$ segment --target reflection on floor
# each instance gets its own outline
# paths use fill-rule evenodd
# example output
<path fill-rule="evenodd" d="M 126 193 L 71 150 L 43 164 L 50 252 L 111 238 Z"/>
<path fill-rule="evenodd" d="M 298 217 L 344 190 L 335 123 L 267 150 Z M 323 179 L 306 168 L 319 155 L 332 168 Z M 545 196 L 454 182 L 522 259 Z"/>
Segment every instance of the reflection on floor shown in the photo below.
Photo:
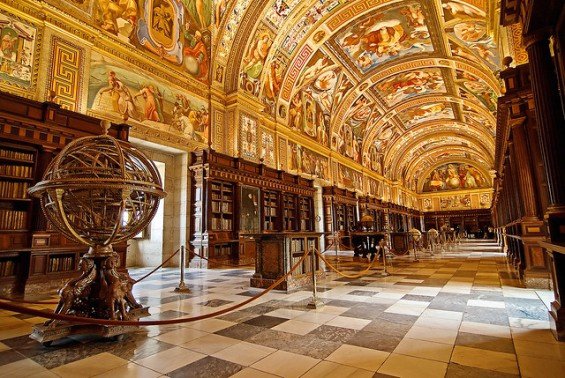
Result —
<path fill-rule="evenodd" d="M 272 292 L 242 309 L 219 317 L 191 323 L 160 327 L 148 327 L 128 336 L 121 342 L 71 340 L 46 348 L 28 338 L 31 326 L 41 319 L 0 311 L 0 377 L 106 376 L 111 377 L 275 377 L 381 377 L 392 376 L 415 377 L 565 377 L 565 343 L 557 343 L 549 331 L 546 301 L 552 297 L 550 292 L 524 289 L 506 264 L 504 256 L 489 244 L 471 243 L 440 256 L 423 258 L 415 264 L 410 257 L 395 258 L 392 275 L 383 279 L 379 271 L 359 279 L 340 278 L 334 273 L 319 284 L 319 295 L 326 305 L 316 311 L 305 308 L 312 294 L 307 290 L 290 293 Z M 178 270 L 166 269 L 135 286 L 135 296 L 150 307 L 154 319 L 165 319 L 211 313 L 242 301 L 260 291 L 249 287 L 250 270 L 189 270 L 186 281 L 192 290 L 192 294 L 180 295 L 171 292 L 178 283 Z M 130 270 L 134 277 L 140 277 L 150 269 Z M 353 267 L 342 265 L 350 273 L 365 266 Z"/>

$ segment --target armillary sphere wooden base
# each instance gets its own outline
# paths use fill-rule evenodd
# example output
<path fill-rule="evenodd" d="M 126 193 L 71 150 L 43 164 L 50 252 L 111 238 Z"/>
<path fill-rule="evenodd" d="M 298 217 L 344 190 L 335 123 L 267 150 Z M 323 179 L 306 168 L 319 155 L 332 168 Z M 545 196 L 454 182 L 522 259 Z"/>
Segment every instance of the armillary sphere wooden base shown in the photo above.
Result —
<path fill-rule="evenodd" d="M 124 334 L 135 332 L 140 328 L 136 326 L 111 326 L 105 325 L 83 324 L 60 322 L 53 325 L 35 325 L 30 336 L 30 337 L 46 346 L 50 346 L 52 342 L 75 335 L 94 335 L 99 336 L 117 341 L 121 340 Z M 147 307 L 136 309 L 129 312 L 129 320 L 136 320 L 150 315 Z"/>
<path fill-rule="evenodd" d="M 140 305 L 133 296 L 132 289 L 135 282 L 127 273 L 118 273 L 116 269 L 119 256 L 109 247 L 93 248 L 80 259 L 80 276 L 69 281 L 59 290 L 60 300 L 54 312 L 61 315 L 85 317 L 95 319 L 131 321 L 150 315 L 147 307 Z M 78 334 L 90 334 L 119 339 L 119 335 L 136 331 L 140 327 L 134 326 L 82 324 L 56 320 L 49 320 L 42 325 L 35 326 L 30 337 L 48 346 L 52 341 Z"/>

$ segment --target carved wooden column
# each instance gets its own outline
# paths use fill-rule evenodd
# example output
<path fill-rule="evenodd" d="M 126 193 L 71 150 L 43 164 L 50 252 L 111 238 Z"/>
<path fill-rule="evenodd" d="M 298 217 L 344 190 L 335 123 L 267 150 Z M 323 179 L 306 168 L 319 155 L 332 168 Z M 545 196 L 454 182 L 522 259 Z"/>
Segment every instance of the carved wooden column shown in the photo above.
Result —
<path fill-rule="evenodd" d="M 565 148 L 565 122 L 561 107 L 558 89 L 558 82 L 550 52 L 548 36 L 543 34 L 524 39 L 527 44 L 526 50 L 528 54 L 532 88 L 534 96 L 536 118 L 539 131 L 540 145 L 545 168 L 546 177 L 548 182 L 549 200 L 550 204 L 545 215 L 549 230 L 549 237 L 552 242 L 565 242 L 565 174 Z"/>
<path fill-rule="evenodd" d="M 548 241 L 561 245 L 565 242 L 565 149 L 565 122 L 561 106 L 558 88 L 558 79 L 555 73 L 555 67 L 550 53 L 548 35 L 542 34 L 525 39 L 529 61 L 537 124 L 539 131 L 540 147 L 548 185 L 549 203 L 544 216 L 548 232 Z M 563 255 L 546 247 L 549 254 L 555 301 L 551 303 L 550 322 L 553 333 L 557 339 L 565 340 L 565 305 L 558 289 L 565 287 L 565 265 Z"/>
<path fill-rule="evenodd" d="M 527 287 L 538 288 L 547 288 L 549 285 L 549 269 L 542 249 L 538 243 L 543 240 L 543 222 L 538 215 L 537 209 L 538 195 L 534 181 L 534 168 L 531 159 L 532 154 L 528 144 L 527 134 L 525 129 L 526 125 L 525 119 L 520 122 L 516 122 L 511 128 L 512 136 L 511 153 L 513 154 L 514 172 L 517 179 L 516 181 L 520 193 L 519 200 L 521 204 L 520 230 L 520 234 L 524 260 L 521 265 L 524 270 L 524 279 Z"/>

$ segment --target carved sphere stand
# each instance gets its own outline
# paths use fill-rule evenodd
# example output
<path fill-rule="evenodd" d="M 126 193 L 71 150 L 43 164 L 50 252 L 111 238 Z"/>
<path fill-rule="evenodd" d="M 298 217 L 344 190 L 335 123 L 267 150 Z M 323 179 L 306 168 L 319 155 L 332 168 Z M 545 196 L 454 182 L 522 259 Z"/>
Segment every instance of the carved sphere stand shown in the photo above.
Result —
<path fill-rule="evenodd" d="M 159 202 L 166 194 L 162 189 L 161 179 L 155 166 L 143 153 L 130 145 L 107 135 L 80 138 L 67 145 L 48 167 L 42 180 L 29 190 L 30 194 L 40 198 L 42 210 L 50 222 L 67 237 L 91 247 L 79 262 L 79 276 L 70 280 L 59 290 L 60 300 L 55 310 L 56 314 L 108 320 L 135 320 L 149 315 L 148 308 L 141 306 L 135 299 L 131 291 L 135 282 L 127 273 L 118 272 L 119 260 L 111 245 L 127 240 L 141 231 L 155 215 Z M 123 334 L 138 330 L 137 326 L 103 325 L 84 324 L 55 320 L 50 320 L 41 325 L 35 326 L 30 337 L 46 345 L 55 340 L 78 334 L 91 334 L 120 339 Z M 109 126 L 103 123 L 107 131 Z"/>

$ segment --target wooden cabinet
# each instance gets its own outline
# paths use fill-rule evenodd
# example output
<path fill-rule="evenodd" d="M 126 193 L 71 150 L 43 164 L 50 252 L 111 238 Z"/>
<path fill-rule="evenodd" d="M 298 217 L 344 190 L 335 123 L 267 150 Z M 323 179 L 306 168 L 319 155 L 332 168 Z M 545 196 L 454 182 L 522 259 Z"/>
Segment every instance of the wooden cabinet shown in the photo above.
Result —
<path fill-rule="evenodd" d="M 31 218 L 32 201 L 27 193 L 27 189 L 34 184 L 36 171 L 37 149 L 33 147 L 0 140 L 0 249 L 21 248 L 26 246 L 31 235 Z M 16 262 L 8 259 L 5 265 L 9 277 L 13 271 L 10 267 L 15 266 L 11 261 Z M 5 276 L 0 268 L 0 277 Z"/>
<path fill-rule="evenodd" d="M 268 231 L 274 231 L 280 229 L 279 222 L 279 196 L 277 192 L 269 191 L 263 191 L 263 230 Z"/>
<path fill-rule="evenodd" d="M 0 92 L 0 293 L 17 293 L 37 291 L 45 292 L 60 285 L 65 280 L 77 273 L 78 263 L 81 254 L 87 251 L 88 247 L 76 244 L 52 228 L 40 209 L 39 200 L 30 198 L 26 190 L 40 180 L 49 163 L 63 147 L 78 137 L 101 134 L 102 130 L 98 119 L 62 109 L 55 103 L 42 103 Z M 128 141 L 129 125 L 111 125 L 110 134 L 122 140 Z M 122 262 L 126 262 L 127 242 L 114 247 Z"/>
<path fill-rule="evenodd" d="M 194 220 L 191 231 L 191 245 L 208 261 L 193 260 L 191 265 L 209 267 L 239 264 L 248 264 L 255 262 L 256 250 L 252 235 L 264 233 L 279 233 L 285 231 L 309 231 L 314 229 L 313 197 L 315 192 L 313 181 L 259 164 L 232 157 L 209 150 L 193 152 L 190 169 L 194 178 L 191 211 Z"/>
<path fill-rule="evenodd" d="M 327 245 L 332 244 L 334 236 L 333 233 L 337 231 L 341 244 L 351 248 L 350 232 L 356 225 L 358 220 L 357 203 L 356 193 L 351 191 L 333 186 L 322 188 L 325 227 L 326 233 L 326 241 Z"/>
<path fill-rule="evenodd" d="M 315 231 L 315 221 L 313 203 L 313 198 L 311 197 L 299 196 L 299 207 L 300 231 Z"/>
<path fill-rule="evenodd" d="M 283 229 L 286 231 L 296 231 L 297 229 L 296 223 L 297 221 L 296 206 L 297 208 L 296 200 L 296 196 L 289 194 L 283 194 Z"/>
<path fill-rule="evenodd" d="M 280 290 L 290 290 L 307 285 L 311 282 L 312 269 L 315 269 L 318 278 L 323 278 L 325 273 L 320 267 L 319 257 L 315 256 L 313 267 L 311 254 L 319 248 L 319 239 L 322 234 L 313 232 L 282 232 L 274 234 L 257 234 L 253 236 L 256 241 L 257 250 L 256 271 L 250 281 L 250 285 L 254 287 L 265 288 L 269 287 L 282 277 L 289 273 L 292 267 L 299 262 L 308 250 L 308 255 L 297 267 L 295 271 L 284 279 L 275 289 Z"/>
<path fill-rule="evenodd" d="M 383 232 L 385 229 L 385 206 L 382 201 L 374 197 L 366 196 L 359 196 L 358 199 L 361 220 L 363 220 L 363 216 L 367 215 L 371 217 L 372 221 L 370 225 L 364 225 L 365 228 L 369 228 L 375 231 L 379 232 Z"/>
<path fill-rule="evenodd" d="M 226 182 L 217 181 L 215 182 L 211 182 L 210 187 L 210 205 L 211 209 L 210 214 L 210 230 L 219 231 L 229 232 L 233 231 L 234 219 L 234 185 Z"/>

